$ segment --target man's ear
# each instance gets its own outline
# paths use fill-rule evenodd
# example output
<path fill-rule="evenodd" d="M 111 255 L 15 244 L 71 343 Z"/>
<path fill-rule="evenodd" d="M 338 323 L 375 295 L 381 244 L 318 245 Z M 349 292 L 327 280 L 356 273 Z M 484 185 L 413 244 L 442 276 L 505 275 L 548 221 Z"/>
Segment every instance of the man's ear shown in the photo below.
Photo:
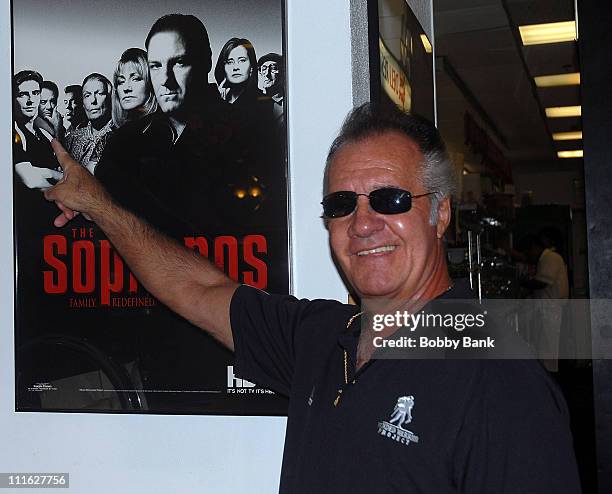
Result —
<path fill-rule="evenodd" d="M 451 197 L 447 196 L 439 202 L 437 220 L 436 226 L 437 238 L 442 238 L 445 232 L 449 225 L 451 218 L 451 205 L 450 198 Z"/>

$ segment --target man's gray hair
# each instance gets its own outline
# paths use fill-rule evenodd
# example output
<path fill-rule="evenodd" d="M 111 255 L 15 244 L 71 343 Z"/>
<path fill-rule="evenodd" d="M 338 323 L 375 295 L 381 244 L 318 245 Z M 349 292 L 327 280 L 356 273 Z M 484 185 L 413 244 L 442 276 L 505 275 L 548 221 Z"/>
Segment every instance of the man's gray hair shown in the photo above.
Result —
<path fill-rule="evenodd" d="M 328 193 L 329 170 L 335 154 L 343 145 L 363 140 L 374 135 L 378 135 L 391 131 L 398 132 L 406 136 L 418 146 L 423 156 L 420 178 L 421 183 L 428 192 L 436 192 L 431 197 L 431 205 L 430 222 L 433 226 L 437 223 L 439 203 L 446 197 L 450 197 L 455 191 L 455 173 L 444 143 L 436 127 L 428 120 L 417 115 L 404 113 L 394 107 L 385 107 L 372 103 L 364 103 L 351 111 L 345 120 L 339 134 L 333 142 L 327 156 L 324 177 L 324 196 Z"/>
<path fill-rule="evenodd" d="M 112 93 L 113 87 L 111 81 L 103 75 L 99 73 L 91 73 L 85 77 L 82 83 L 82 89 L 85 85 L 85 84 L 91 80 L 95 80 L 100 82 L 105 85 L 109 97 Z"/>

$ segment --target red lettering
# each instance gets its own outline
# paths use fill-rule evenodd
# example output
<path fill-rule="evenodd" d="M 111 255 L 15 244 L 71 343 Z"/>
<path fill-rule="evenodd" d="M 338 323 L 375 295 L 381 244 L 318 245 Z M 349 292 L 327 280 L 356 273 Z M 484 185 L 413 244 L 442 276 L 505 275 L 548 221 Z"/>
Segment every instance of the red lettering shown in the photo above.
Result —
<path fill-rule="evenodd" d="M 135 294 L 140 289 L 138 280 L 134 277 L 108 240 L 100 240 L 97 246 L 90 240 L 71 240 L 69 246 L 67 237 L 61 235 L 48 235 L 43 238 L 43 256 L 48 269 L 43 271 L 43 283 L 45 294 L 64 294 L 70 289 L 76 293 L 91 293 L 99 289 L 99 303 L 103 306 L 111 305 L 112 295 L 128 291 Z M 268 249 L 267 240 L 264 235 L 252 234 L 239 239 L 231 235 L 220 236 L 210 240 L 211 244 L 209 252 L 209 240 L 203 236 L 184 238 L 185 246 L 197 252 L 204 257 L 214 257 L 214 263 L 235 281 L 240 281 L 261 289 L 266 289 L 268 285 L 268 270 L 266 260 Z M 81 235 L 78 229 L 74 235 Z"/>
<path fill-rule="evenodd" d="M 65 237 L 60 235 L 48 235 L 44 237 L 43 250 L 44 261 L 56 271 L 43 271 L 43 285 L 45 293 L 50 293 L 55 294 L 67 292 L 67 285 L 68 275 L 65 263 L 55 257 L 55 251 L 57 248 L 57 254 L 66 255 L 67 251 L 67 242 Z"/>
<path fill-rule="evenodd" d="M 247 235 L 243 241 L 243 253 L 245 262 L 252 267 L 255 268 L 255 272 L 251 271 L 247 271 L 243 272 L 243 282 L 260 289 L 265 289 L 267 286 L 267 264 L 262 260 L 255 256 L 255 253 L 267 253 L 267 243 L 266 238 L 262 235 Z"/>
<path fill-rule="evenodd" d="M 229 277 L 235 281 L 238 281 L 238 243 L 236 238 L 232 236 L 222 236 L 215 238 L 214 245 L 215 264 L 222 270 L 227 266 L 227 273 Z M 226 260 L 225 255 L 226 249 L 228 254 Z"/>
<path fill-rule="evenodd" d="M 107 240 L 100 241 L 101 262 L 101 274 L 100 289 L 101 305 L 110 305 L 110 294 L 122 292 L 123 284 L 123 262 L 114 250 L 111 250 L 111 243 Z M 111 264 L 111 251 L 112 253 L 112 267 Z"/>
<path fill-rule="evenodd" d="M 90 293 L 94 291 L 95 287 L 95 254 L 93 242 L 85 240 L 81 240 L 73 243 L 73 256 L 72 260 L 73 276 L 73 288 L 76 293 Z M 83 273 L 86 275 L 83 280 Z"/>
<path fill-rule="evenodd" d="M 205 237 L 185 237 L 184 241 L 187 248 L 191 249 L 196 250 L 204 257 L 208 258 L 208 245 Z"/>

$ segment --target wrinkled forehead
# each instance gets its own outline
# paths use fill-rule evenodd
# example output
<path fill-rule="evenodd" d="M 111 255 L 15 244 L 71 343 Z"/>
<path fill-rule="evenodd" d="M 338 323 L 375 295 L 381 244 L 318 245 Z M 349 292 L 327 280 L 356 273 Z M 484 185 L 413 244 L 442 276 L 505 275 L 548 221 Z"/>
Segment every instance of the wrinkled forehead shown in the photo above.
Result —
<path fill-rule="evenodd" d="M 414 188 L 421 183 L 423 156 L 418 144 L 408 137 L 396 131 L 387 131 L 370 135 L 354 140 L 347 141 L 340 146 L 334 154 L 329 163 L 326 171 L 327 189 L 336 189 L 343 186 L 352 181 L 360 181 L 381 186 L 400 186 Z"/>
<path fill-rule="evenodd" d="M 89 79 L 83 86 L 83 92 L 92 92 L 97 91 L 106 93 L 108 90 L 106 83 L 98 79 Z"/>

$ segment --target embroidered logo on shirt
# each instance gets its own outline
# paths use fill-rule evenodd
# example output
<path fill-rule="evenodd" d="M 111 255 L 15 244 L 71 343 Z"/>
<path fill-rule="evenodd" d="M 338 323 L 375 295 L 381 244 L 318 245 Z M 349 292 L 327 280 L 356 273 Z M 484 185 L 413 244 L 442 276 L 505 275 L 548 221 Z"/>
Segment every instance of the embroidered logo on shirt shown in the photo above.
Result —
<path fill-rule="evenodd" d="M 410 396 L 403 396 L 399 397 L 392 413 L 389 421 L 383 421 L 378 423 L 378 433 L 382 436 L 398 442 L 408 446 L 411 442 L 418 443 L 419 437 L 409 430 L 403 428 L 403 425 L 408 424 L 412 421 L 412 411 L 415 402 L 414 397 Z"/>

